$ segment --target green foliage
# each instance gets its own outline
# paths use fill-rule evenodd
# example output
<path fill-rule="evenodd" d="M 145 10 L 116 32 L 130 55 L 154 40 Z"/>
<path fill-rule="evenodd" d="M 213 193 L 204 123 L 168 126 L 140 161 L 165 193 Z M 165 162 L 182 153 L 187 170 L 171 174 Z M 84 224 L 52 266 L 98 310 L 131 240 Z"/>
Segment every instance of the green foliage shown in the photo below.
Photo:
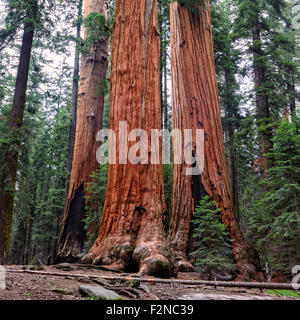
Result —
<path fill-rule="evenodd" d="M 267 292 L 266 293 L 271 295 L 275 295 L 281 297 L 291 297 L 300 298 L 300 294 L 296 292 L 289 290 L 267 290 Z"/>
<path fill-rule="evenodd" d="M 165 198 L 168 210 L 169 212 L 171 208 L 172 197 L 173 179 L 173 165 L 171 164 L 165 164 L 164 166 L 163 164 L 164 178 L 164 188 Z"/>
<path fill-rule="evenodd" d="M 173 179 L 173 165 L 171 164 L 167 164 L 163 165 L 163 172 L 164 186 L 164 190 L 165 200 L 167 208 L 167 213 L 163 213 L 165 214 L 165 222 L 164 220 L 165 226 L 165 231 L 167 231 L 169 226 L 171 214 L 172 204 L 172 199 Z"/>
<path fill-rule="evenodd" d="M 292 267 L 299 261 L 300 257 L 299 237 L 300 219 L 299 202 L 300 186 L 300 137 L 297 131 L 297 126 L 295 122 L 282 121 L 279 126 L 273 140 L 274 144 L 272 152 L 272 156 L 274 159 L 274 166 L 269 170 L 266 178 L 259 180 L 253 192 L 253 187 L 249 187 L 247 194 L 254 192 L 253 196 L 248 199 L 249 205 L 247 212 L 247 231 L 246 235 L 254 244 L 259 252 L 263 263 L 268 263 L 272 271 L 279 271 L 284 273 L 285 275 L 290 276 Z"/>
<path fill-rule="evenodd" d="M 290 102 L 289 88 L 293 81 L 299 82 L 299 62 L 296 61 L 298 55 L 299 47 L 295 41 L 295 35 L 292 26 L 291 5 L 288 1 L 282 0 L 278 1 L 268 0 L 235 0 L 238 11 L 237 17 L 234 22 L 235 38 L 242 39 L 247 42 L 246 50 L 251 54 L 258 67 L 264 70 L 264 77 L 260 77 L 260 85 L 255 88 L 256 94 L 266 96 L 270 110 L 271 116 L 267 117 L 273 120 L 273 127 L 280 118 L 279 115 Z M 258 28 L 260 39 L 256 39 L 253 33 L 254 27 Z M 248 69 L 253 71 L 253 65 Z"/>
<path fill-rule="evenodd" d="M 27 136 L 24 137 L 24 143 L 21 150 L 20 161 L 20 173 L 18 179 L 19 187 L 16 193 L 16 206 L 14 220 L 14 224 L 11 248 L 11 255 L 16 263 L 35 263 L 40 259 L 45 262 L 52 251 L 56 243 L 64 210 L 65 192 L 65 186 L 67 174 L 66 164 L 67 158 L 67 147 L 69 123 L 69 114 L 67 106 L 61 108 L 54 121 L 52 128 L 49 128 L 45 122 L 31 119 L 26 119 L 27 124 L 35 125 L 36 129 L 35 131 L 28 130 Z"/>
<path fill-rule="evenodd" d="M 167 0 L 158 0 L 158 18 L 159 22 L 160 42 L 161 47 L 160 62 L 160 80 L 161 94 L 162 118 L 162 129 L 170 129 L 171 124 L 169 112 L 171 108 L 169 101 L 168 83 L 169 79 L 168 78 L 170 74 L 170 67 L 168 63 L 170 57 L 169 53 L 170 47 L 170 2 Z"/>
<path fill-rule="evenodd" d="M 101 96 L 105 96 L 105 95 L 108 91 L 109 87 L 108 82 L 106 79 L 100 79 L 98 85 L 96 92 L 97 95 Z"/>
<path fill-rule="evenodd" d="M 81 49 L 82 53 L 87 54 L 90 50 L 91 47 L 96 43 L 102 39 L 109 36 L 110 34 L 110 28 L 105 16 L 102 14 L 96 12 L 92 12 L 84 19 L 83 23 L 85 28 L 86 28 L 87 36 L 83 42 L 82 47 Z"/>
<path fill-rule="evenodd" d="M 205 196 L 200 202 L 199 206 L 195 210 L 193 222 L 194 226 L 194 232 L 192 237 L 196 239 L 196 245 L 198 249 L 191 254 L 196 258 L 195 264 L 198 270 L 208 274 L 212 277 L 214 272 L 226 272 L 234 270 L 233 260 L 228 254 L 226 248 L 231 250 L 232 247 L 228 239 L 228 235 L 222 222 L 221 223 L 220 209 L 216 209 L 216 203 L 211 200 L 209 196 Z"/>
<path fill-rule="evenodd" d="M 25 264 L 40 261 L 47 262 L 47 257 L 51 254 L 56 243 L 64 210 L 66 179 L 68 173 L 66 167 L 69 125 L 69 105 L 71 94 L 71 77 L 70 68 L 66 65 L 65 60 L 69 53 L 66 48 L 70 43 L 70 39 L 59 38 L 55 32 L 48 34 L 52 27 L 50 26 L 55 20 L 57 29 L 63 30 L 59 24 L 60 22 L 65 28 L 68 23 L 64 19 L 73 9 L 78 9 L 72 5 L 66 9 L 65 14 L 60 14 L 59 20 L 52 10 L 52 2 L 41 4 L 40 8 L 43 15 L 43 25 L 38 25 L 31 58 L 25 113 L 23 126 L 19 129 L 21 137 L 21 144 L 17 176 L 17 186 L 15 200 L 15 212 L 13 218 L 13 230 L 11 242 L 11 262 Z M 0 60 L 0 64 L 5 63 L 7 72 L 0 77 L 0 87 L 4 89 L 4 96 L 0 105 L 0 115 L 5 117 L 9 115 L 14 87 L 16 62 L 14 51 L 19 52 L 18 39 L 16 39 L 16 43 L 9 46 L 1 55 L 5 58 Z M 7 133 L 6 124 L 1 120 L 0 125 L 0 140 Z M 54 60 L 60 55 L 61 60 L 55 60 L 55 68 L 52 68 Z M 60 50 L 64 45 L 64 51 Z"/>
<path fill-rule="evenodd" d="M 187 7 L 187 8 L 193 12 L 197 12 L 198 10 L 198 8 L 196 8 L 200 5 L 204 5 L 205 0 L 174 0 L 172 1 L 176 1 L 181 5 L 183 5 Z"/>
<path fill-rule="evenodd" d="M 91 247 L 98 236 L 98 232 L 105 200 L 106 190 L 107 177 L 108 165 L 101 165 L 99 169 L 92 173 L 90 177 L 90 181 L 86 185 L 86 194 L 85 198 L 87 202 L 86 209 L 86 215 L 84 221 L 85 225 L 85 229 L 87 232 L 87 240 L 84 244 L 83 254 L 87 252 Z"/>

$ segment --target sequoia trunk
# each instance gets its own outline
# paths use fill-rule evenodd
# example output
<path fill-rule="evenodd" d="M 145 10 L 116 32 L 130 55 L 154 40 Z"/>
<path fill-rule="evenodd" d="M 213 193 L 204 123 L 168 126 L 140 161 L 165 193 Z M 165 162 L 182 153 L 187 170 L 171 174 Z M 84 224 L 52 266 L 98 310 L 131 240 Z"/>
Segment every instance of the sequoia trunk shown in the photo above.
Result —
<path fill-rule="evenodd" d="M 89 52 L 83 55 L 80 74 L 80 87 L 78 95 L 77 118 L 74 150 L 72 168 L 69 189 L 66 201 L 62 232 L 59 238 L 55 262 L 66 261 L 72 262 L 78 260 L 85 237 L 84 223 L 82 221 L 85 215 L 85 190 L 91 174 L 99 167 L 96 158 L 96 151 L 100 144 L 96 140 L 97 133 L 102 127 L 102 122 L 104 99 L 104 94 L 100 94 L 98 89 L 106 78 L 108 64 L 107 57 L 108 39 L 101 36 L 98 40 L 93 43 Z M 85 5 L 85 17 L 94 12 L 100 13 L 106 15 L 105 0 L 86 0 Z M 86 30 L 85 38 L 89 35 Z"/>
<path fill-rule="evenodd" d="M 196 129 L 204 129 L 204 170 L 200 176 L 190 176 L 186 175 L 187 164 L 179 165 L 174 163 L 172 212 L 170 225 L 169 242 L 176 254 L 180 270 L 185 271 L 189 270 L 193 267 L 187 260 L 187 245 L 189 241 L 191 214 L 203 195 L 208 194 L 216 203 L 221 210 L 222 219 L 232 240 L 233 252 L 241 273 L 247 278 L 255 276 L 259 268 L 259 262 L 255 254 L 244 240 L 238 225 L 234 212 L 233 200 L 229 180 L 224 147 L 215 67 L 209 1 L 204 1 L 203 5 L 197 7 L 197 12 L 175 2 L 171 2 L 171 66 L 173 90 L 173 129 L 193 129 L 193 142 L 192 146 L 193 154 L 196 155 L 196 148 L 195 133 Z M 197 159 L 199 164 L 202 159 Z"/>
<path fill-rule="evenodd" d="M 21 141 L 21 132 L 20 132 L 23 122 L 26 98 L 26 94 L 28 79 L 31 54 L 34 32 L 34 22 L 37 12 L 37 2 L 34 0 L 29 2 L 27 16 L 27 23 L 25 23 L 20 56 L 17 76 L 13 102 L 8 127 L 9 125 L 9 143 L 7 143 L 2 146 L 3 158 L 3 167 L 0 173 L 0 243 L 0 264 L 7 263 L 12 225 L 12 218 L 14 203 L 14 197 L 16 178 L 18 160 Z"/>
<path fill-rule="evenodd" d="M 116 0 L 115 24 L 111 43 L 112 55 L 110 128 L 116 133 L 116 156 L 117 164 L 109 164 L 107 192 L 98 238 L 88 254 L 83 258 L 83 262 L 98 264 L 113 264 L 124 270 L 131 271 L 140 271 L 140 274 L 150 274 L 164 276 L 169 276 L 173 273 L 174 261 L 172 254 L 165 245 L 163 225 L 163 216 L 165 209 L 163 187 L 162 164 L 150 164 L 150 153 L 146 150 L 150 145 L 150 129 L 161 129 L 160 76 L 160 61 L 157 4 L 157 0 Z M 125 135 L 134 129 L 143 129 L 148 135 L 139 151 L 141 159 L 138 164 L 132 164 L 129 159 L 127 164 L 121 162 L 122 158 L 128 155 L 128 150 L 133 147 L 133 142 L 128 142 L 126 146 L 120 139 L 126 139 Z M 119 126 L 119 121 L 127 121 L 127 129 L 121 134 Z"/>

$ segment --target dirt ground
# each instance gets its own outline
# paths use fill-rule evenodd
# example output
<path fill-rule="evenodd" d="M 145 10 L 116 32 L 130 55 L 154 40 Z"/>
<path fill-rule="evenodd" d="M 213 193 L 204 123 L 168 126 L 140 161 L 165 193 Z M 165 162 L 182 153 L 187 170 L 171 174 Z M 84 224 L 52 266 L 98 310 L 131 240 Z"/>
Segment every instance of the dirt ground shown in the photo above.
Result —
<path fill-rule="evenodd" d="M 79 285 L 85 284 L 92 285 L 101 285 L 106 286 L 120 295 L 123 299 L 140 300 L 296 300 L 300 298 L 289 297 L 272 295 L 267 293 L 267 290 L 254 289 L 234 288 L 200 286 L 184 285 L 175 283 L 169 284 L 140 283 L 132 287 L 125 283 L 118 281 L 108 281 L 98 282 L 93 279 L 89 278 L 90 275 L 95 276 L 126 276 L 130 274 L 118 273 L 90 268 L 91 269 L 84 269 L 70 265 L 70 268 L 58 269 L 54 266 L 49 267 L 11 266 L 6 266 L 6 290 L 0 290 L 0 300 L 86 300 L 90 298 L 84 297 L 79 291 Z M 22 272 L 24 270 L 57 273 L 63 273 L 67 275 L 61 276 L 26 273 Z M 185 279 L 193 279 L 193 274 L 179 274 L 178 278 Z M 72 277 L 75 273 L 78 277 Z M 12 272 L 18 270 L 19 272 Z"/>

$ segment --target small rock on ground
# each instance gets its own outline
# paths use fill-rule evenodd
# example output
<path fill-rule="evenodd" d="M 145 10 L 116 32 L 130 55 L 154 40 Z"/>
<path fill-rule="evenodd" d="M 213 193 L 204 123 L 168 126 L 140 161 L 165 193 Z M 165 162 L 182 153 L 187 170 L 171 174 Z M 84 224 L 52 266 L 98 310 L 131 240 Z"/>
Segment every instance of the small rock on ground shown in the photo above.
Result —
<path fill-rule="evenodd" d="M 99 286 L 94 286 L 80 285 L 79 288 L 80 292 L 81 292 L 86 295 L 90 296 L 95 297 L 101 300 L 122 300 L 122 297 L 112 291 Z"/>

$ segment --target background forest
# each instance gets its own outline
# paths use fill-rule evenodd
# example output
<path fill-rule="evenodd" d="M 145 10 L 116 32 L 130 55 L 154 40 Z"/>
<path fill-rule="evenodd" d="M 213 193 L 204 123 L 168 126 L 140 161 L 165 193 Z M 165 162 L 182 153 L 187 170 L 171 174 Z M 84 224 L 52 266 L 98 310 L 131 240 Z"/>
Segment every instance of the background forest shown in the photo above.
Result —
<path fill-rule="evenodd" d="M 299 1 L 277 0 L 213 0 L 211 4 L 213 39 L 225 146 L 230 179 L 239 226 L 248 243 L 258 251 L 263 269 L 268 275 L 289 277 L 293 266 L 300 263 L 300 183 L 299 52 L 300 38 Z M 10 263 L 15 264 L 48 263 L 54 251 L 60 234 L 72 163 L 72 131 L 74 127 L 74 94 L 78 93 L 79 67 L 79 56 L 83 57 L 94 36 L 92 30 L 100 30 L 109 34 L 110 27 L 113 23 L 114 1 L 106 1 L 111 15 L 110 26 L 104 25 L 96 15 L 83 18 L 83 0 L 51 0 L 38 2 L 30 64 L 24 121 L 18 133 L 21 138 L 16 182 L 10 251 Z M 12 105 L 24 25 L 28 18 L 27 11 L 34 1 L 12 0 L 0 0 L 0 170 L 3 170 L 5 145 L 10 143 L 10 133 L 8 121 Z M 234 270 L 226 232 L 210 199 L 206 197 L 200 201 L 193 218 L 195 249 L 191 256 L 198 270 L 207 275 L 217 272 Z M 158 0 L 161 49 L 161 98 L 163 128 L 172 130 L 170 63 L 170 35 L 169 0 Z M 82 257 L 96 240 L 105 198 L 107 166 L 101 166 L 93 175 L 88 185 L 89 195 L 84 219 L 86 235 Z M 172 199 L 172 165 L 164 165 L 164 186 L 168 214 L 164 225 L 167 235 Z M 110 97 L 109 79 L 110 61 L 108 56 L 108 76 L 98 87 L 99 95 L 105 95 L 104 104 L 103 127 L 107 128 L 109 123 Z M 262 144 L 267 149 L 267 175 L 261 152 Z M 83 26 L 90 31 L 90 37 L 83 39 Z M 194 1 L 180 1 L 185 5 L 193 5 Z M 257 108 L 258 103 L 264 104 L 264 112 Z M 263 75 L 259 80 L 259 69 Z M 255 35 L 255 26 L 259 29 Z"/>

